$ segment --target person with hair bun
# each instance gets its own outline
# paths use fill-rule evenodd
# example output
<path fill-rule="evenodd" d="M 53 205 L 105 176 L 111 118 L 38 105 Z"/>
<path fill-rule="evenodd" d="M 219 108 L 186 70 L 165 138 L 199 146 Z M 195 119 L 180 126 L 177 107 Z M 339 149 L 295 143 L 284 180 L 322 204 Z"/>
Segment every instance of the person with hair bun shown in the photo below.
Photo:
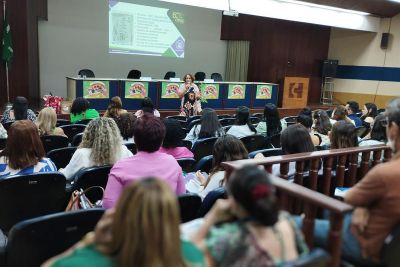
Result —
<path fill-rule="evenodd" d="M 269 174 L 255 166 L 246 166 L 234 172 L 228 181 L 226 187 L 229 199 L 219 199 L 206 216 L 198 231 L 191 237 L 193 242 L 204 251 L 206 259 L 210 266 L 244 266 L 248 267 L 271 266 L 276 266 L 283 262 L 297 259 L 300 254 L 308 251 L 300 232 L 292 220 L 289 214 L 279 211 L 278 205 L 275 195 L 275 189 L 271 182 Z"/>
<path fill-rule="evenodd" d="M 105 117 L 109 117 L 115 119 L 119 118 L 120 115 L 127 112 L 127 110 L 123 109 L 122 106 L 122 102 L 120 97 L 119 96 L 116 96 L 112 97 L 107 109 L 103 116 Z"/>

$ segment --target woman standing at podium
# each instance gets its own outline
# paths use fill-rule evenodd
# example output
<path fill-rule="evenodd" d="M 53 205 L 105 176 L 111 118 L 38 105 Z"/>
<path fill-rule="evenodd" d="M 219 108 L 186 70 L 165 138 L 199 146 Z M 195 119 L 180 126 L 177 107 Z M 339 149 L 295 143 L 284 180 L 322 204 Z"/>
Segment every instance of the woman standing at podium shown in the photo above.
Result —
<path fill-rule="evenodd" d="M 200 98 L 201 96 L 200 91 L 196 84 L 194 84 L 194 76 L 191 74 L 186 74 L 183 79 L 185 83 L 180 86 L 178 91 L 178 95 L 181 99 L 181 104 L 180 115 L 187 116 L 187 117 L 197 115 L 202 111 L 201 107 Z"/>

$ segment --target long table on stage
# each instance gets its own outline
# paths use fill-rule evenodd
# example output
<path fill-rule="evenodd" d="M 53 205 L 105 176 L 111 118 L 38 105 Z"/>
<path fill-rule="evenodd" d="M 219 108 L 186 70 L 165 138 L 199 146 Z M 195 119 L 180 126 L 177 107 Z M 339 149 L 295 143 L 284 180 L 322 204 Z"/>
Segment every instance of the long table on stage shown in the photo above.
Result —
<path fill-rule="evenodd" d="M 123 107 L 128 110 L 135 110 L 140 109 L 141 100 L 145 97 L 151 97 L 156 108 L 160 110 L 174 109 L 178 110 L 180 107 L 180 99 L 176 93 L 182 81 L 177 82 L 168 80 L 149 80 L 151 81 L 128 79 L 88 78 L 81 78 L 67 77 L 67 99 L 72 100 L 78 97 L 84 97 L 90 100 L 91 107 L 100 110 L 106 110 L 110 100 L 114 96 L 120 96 L 123 103 Z M 263 108 L 268 102 L 277 105 L 278 99 L 278 85 L 270 83 L 246 82 L 195 82 L 201 91 L 202 97 L 206 102 L 202 102 L 203 109 L 207 107 L 217 109 L 231 109 L 240 106 L 246 106 L 250 108 Z"/>

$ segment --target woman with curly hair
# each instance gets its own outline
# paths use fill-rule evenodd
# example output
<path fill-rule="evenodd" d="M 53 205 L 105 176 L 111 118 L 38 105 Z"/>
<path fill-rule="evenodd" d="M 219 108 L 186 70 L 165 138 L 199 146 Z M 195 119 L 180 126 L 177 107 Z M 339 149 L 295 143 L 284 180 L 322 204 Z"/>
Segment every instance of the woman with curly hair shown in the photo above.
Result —
<path fill-rule="evenodd" d="M 103 117 L 91 121 L 86 128 L 83 134 L 82 141 L 78 148 L 72 157 L 69 163 L 65 168 L 60 170 L 68 180 L 72 180 L 74 176 L 80 169 L 88 167 L 97 166 L 112 165 L 120 159 L 129 157 L 133 155 L 122 142 L 120 132 L 114 120 L 110 118 Z"/>
<path fill-rule="evenodd" d="M 134 143 L 133 132 L 133 125 L 136 119 L 136 116 L 131 113 L 127 112 L 123 113 L 117 118 L 115 120 L 119 129 L 123 140 L 122 139 L 123 144 Z"/>

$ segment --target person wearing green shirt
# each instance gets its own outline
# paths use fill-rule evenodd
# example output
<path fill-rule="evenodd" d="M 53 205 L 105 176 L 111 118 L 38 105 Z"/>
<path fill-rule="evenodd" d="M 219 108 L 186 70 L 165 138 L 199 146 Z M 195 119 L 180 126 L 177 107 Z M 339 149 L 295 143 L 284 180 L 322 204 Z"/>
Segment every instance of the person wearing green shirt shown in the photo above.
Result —
<path fill-rule="evenodd" d="M 89 108 L 90 104 L 88 100 L 82 97 L 79 97 L 74 100 L 71 108 L 70 119 L 71 123 L 74 123 L 81 120 L 86 119 L 92 119 L 97 118 L 99 117 L 99 113 L 95 109 L 91 109 Z"/>

